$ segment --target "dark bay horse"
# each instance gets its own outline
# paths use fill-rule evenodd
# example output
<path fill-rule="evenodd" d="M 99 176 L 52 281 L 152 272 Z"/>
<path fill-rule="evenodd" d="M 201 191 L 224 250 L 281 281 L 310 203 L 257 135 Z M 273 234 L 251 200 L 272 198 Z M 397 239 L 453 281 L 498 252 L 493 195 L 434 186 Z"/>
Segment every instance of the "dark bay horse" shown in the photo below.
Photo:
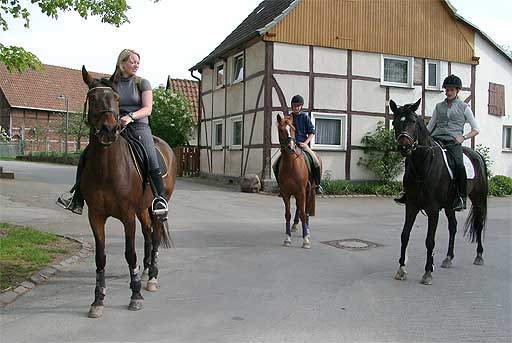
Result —
<path fill-rule="evenodd" d="M 421 283 L 431 285 L 434 260 L 435 233 L 437 228 L 440 210 L 444 208 L 445 214 L 448 220 L 449 238 L 449 245 L 447 255 L 441 266 L 449 269 L 454 258 L 454 243 L 457 226 L 455 212 L 451 209 L 456 192 L 445 164 L 441 149 L 434 141 L 422 119 L 415 114 L 421 99 L 415 103 L 398 107 L 392 99 L 390 103 L 390 108 L 394 114 L 393 123 L 394 130 L 401 154 L 406 158 L 406 169 L 404 179 L 404 189 L 406 193 L 406 207 L 405 222 L 401 236 L 401 255 L 399 261 L 400 266 L 395 278 L 399 280 L 405 280 L 407 275 L 406 266 L 406 252 L 411 230 L 419 211 L 424 210 L 428 217 L 428 230 L 426 239 L 427 259 L 425 270 Z M 482 242 L 487 213 L 487 197 L 488 189 L 486 167 L 485 162 L 481 156 L 471 149 L 464 147 L 464 152 L 470 159 L 475 171 L 475 178 L 468 181 L 468 195 L 472 203 L 471 210 L 465 225 L 465 233 L 468 233 L 472 242 L 477 242 L 477 255 L 473 264 L 483 265 L 483 249 Z"/>
<path fill-rule="evenodd" d="M 136 218 L 140 221 L 144 238 L 144 267 L 149 270 L 149 279 L 146 290 L 156 291 L 158 274 L 157 261 L 158 249 L 162 239 L 165 248 L 170 245 L 170 236 L 167 227 L 166 219 L 153 216 L 150 210 L 153 197 L 151 187 L 143 185 L 130 152 L 128 142 L 119 136 L 121 129 L 119 121 L 119 97 L 108 81 L 93 79 L 83 66 L 82 71 L 83 80 L 89 87 L 86 102 L 88 106 L 87 121 L 91 129 L 89 148 L 86 161 L 80 182 L 83 195 L 88 207 L 88 216 L 95 240 L 96 283 L 95 299 L 90 308 L 89 317 L 98 318 L 103 314 L 103 301 L 106 294 L 105 273 L 106 258 L 105 253 L 105 222 L 110 216 L 122 221 L 125 233 L 125 257 L 129 267 L 132 294 L 129 309 L 138 310 L 142 308 L 141 277 L 137 265 L 135 246 Z M 174 188 L 176 176 L 176 160 L 171 148 L 163 141 L 155 137 L 155 145 L 162 153 L 167 163 L 167 172 L 162 171 L 167 201 L 169 201 Z"/>
<path fill-rule="evenodd" d="M 293 119 L 290 115 L 282 118 L 279 114 L 277 117 L 279 138 L 281 154 L 281 158 L 278 175 L 278 179 L 282 197 L 285 205 L 286 235 L 283 246 L 291 246 L 291 224 L 290 199 L 292 195 L 295 197 L 297 209 L 302 225 L 303 248 L 310 249 L 311 245 L 309 230 L 309 216 L 315 216 L 315 187 L 308 181 L 309 174 L 303 151 L 296 143 L 295 138 L 295 129 L 293 125 Z"/>

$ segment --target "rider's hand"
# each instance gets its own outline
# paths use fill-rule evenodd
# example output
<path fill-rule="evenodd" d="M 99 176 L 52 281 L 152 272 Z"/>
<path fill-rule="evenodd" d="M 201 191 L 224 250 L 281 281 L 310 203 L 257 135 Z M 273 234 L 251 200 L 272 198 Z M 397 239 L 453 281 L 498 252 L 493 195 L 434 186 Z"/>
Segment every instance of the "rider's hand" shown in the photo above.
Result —
<path fill-rule="evenodd" d="M 461 144 L 463 143 L 465 139 L 464 138 L 463 136 L 457 136 L 455 139 L 456 143 Z"/>
<path fill-rule="evenodd" d="M 128 125 L 129 123 L 133 122 L 133 119 L 128 115 L 126 115 L 120 118 L 120 120 L 121 126 L 124 127 Z"/>
<path fill-rule="evenodd" d="M 298 142 L 298 145 L 302 148 L 306 146 L 307 145 L 303 142 Z"/>

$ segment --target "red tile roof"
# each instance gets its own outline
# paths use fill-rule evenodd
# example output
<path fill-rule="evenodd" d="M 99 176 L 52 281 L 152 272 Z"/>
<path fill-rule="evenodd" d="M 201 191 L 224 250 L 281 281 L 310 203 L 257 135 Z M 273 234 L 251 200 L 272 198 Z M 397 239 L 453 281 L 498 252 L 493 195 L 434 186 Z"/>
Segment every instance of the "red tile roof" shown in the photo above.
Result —
<path fill-rule="evenodd" d="M 44 72 L 28 70 L 22 73 L 15 72 L 9 73 L 4 65 L 0 63 L 0 88 L 11 107 L 19 108 L 36 109 L 60 112 L 65 110 L 65 101 L 56 98 L 62 94 L 69 99 L 69 112 L 82 112 L 87 90 L 87 87 L 82 78 L 81 70 L 49 65 L 44 65 Z M 103 74 L 91 72 L 91 75 L 96 78 L 108 76 L 107 74 Z"/>
<path fill-rule="evenodd" d="M 192 114 L 195 122 L 197 122 L 198 114 L 199 99 L 198 94 L 199 84 L 197 81 L 184 79 L 175 79 L 169 78 L 170 85 L 172 93 L 180 93 L 186 97 L 190 102 L 192 106 Z"/>

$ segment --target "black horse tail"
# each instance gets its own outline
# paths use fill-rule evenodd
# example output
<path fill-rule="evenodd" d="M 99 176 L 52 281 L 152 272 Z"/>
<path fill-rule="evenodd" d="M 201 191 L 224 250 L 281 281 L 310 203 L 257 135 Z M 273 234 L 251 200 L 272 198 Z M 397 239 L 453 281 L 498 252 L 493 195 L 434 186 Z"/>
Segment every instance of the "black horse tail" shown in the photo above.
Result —
<path fill-rule="evenodd" d="M 174 241 L 170 233 L 169 227 L 167 218 L 162 221 L 162 226 L 161 230 L 162 236 L 162 244 L 164 248 L 174 248 L 175 246 Z"/>
<path fill-rule="evenodd" d="M 476 243 L 478 235 L 483 238 L 487 216 L 488 181 L 487 166 L 485 160 L 480 153 L 477 152 L 479 157 L 479 162 L 483 180 L 482 181 L 482 185 L 478 185 L 475 191 L 478 192 L 475 201 L 472 200 L 471 210 L 464 227 L 464 235 L 468 234 L 468 237 L 471 243 Z"/>

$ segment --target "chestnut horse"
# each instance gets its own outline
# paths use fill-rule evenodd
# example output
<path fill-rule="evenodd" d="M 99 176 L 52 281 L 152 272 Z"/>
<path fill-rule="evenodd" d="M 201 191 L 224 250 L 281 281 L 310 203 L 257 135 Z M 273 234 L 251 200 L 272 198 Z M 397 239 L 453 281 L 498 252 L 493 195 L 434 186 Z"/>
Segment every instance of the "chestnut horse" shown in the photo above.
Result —
<path fill-rule="evenodd" d="M 170 246 L 170 237 L 167 227 L 166 218 L 158 218 L 151 213 L 151 204 L 154 197 L 150 186 L 143 184 L 131 155 L 127 141 L 118 135 L 122 129 L 120 125 L 119 97 L 108 80 L 93 79 L 83 66 L 82 71 L 83 80 L 89 86 L 85 107 L 88 105 L 87 122 L 91 129 L 89 147 L 80 181 L 81 189 L 88 208 L 88 216 L 95 240 L 96 281 L 95 298 L 88 313 L 90 318 L 99 318 L 103 313 L 103 301 L 106 294 L 105 273 L 106 258 L 105 253 L 105 223 L 108 217 L 115 217 L 123 223 L 125 234 L 125 257 L 128 264 L 131 280 L 130 287 L 132 291 L 131 299 L 128 309 L 137 310 L 142 308 L 143 298 L 141 294 L 141 286 L 142 282 L 137 262 L 135 247 L 136 217 L 140 221 L 144 238 L 144 268 L 149 270 L 149 280 L 147 284 L 147 290 L 156 292 L 158 271 L 157 264 L 158 249 L 162 238 L 164 247 Z M 169 201 L 174 188 L 176 177 L 176 160 L 172 150 L 163 140 L 154 137 L 155 145 L 162 153 L 167 162 L 167 171 L 162 171 L 167 201 Z"/>
<path fill-rule="evenodd" d="M 293 119 L 290 115 L 282 118 L 279 114 L 277 117 L 281 157 L 278 174 L 278 181 L 285 207 L 286 233 L 285 239 L 283 243 L 284 246 L 291 246 L 291 225 L 290 199 L 292 195 L 295 197 L 297 209 L 302 225 L 303 248 L 308 249 L 311 247 L 311 237 L 309 231 L 309 216 L 315 216 L 315 185 L 309 182 L 309 174 L 303 150 L 296 144 L 295 137 L 295 129 L 293 125 Z"/>

